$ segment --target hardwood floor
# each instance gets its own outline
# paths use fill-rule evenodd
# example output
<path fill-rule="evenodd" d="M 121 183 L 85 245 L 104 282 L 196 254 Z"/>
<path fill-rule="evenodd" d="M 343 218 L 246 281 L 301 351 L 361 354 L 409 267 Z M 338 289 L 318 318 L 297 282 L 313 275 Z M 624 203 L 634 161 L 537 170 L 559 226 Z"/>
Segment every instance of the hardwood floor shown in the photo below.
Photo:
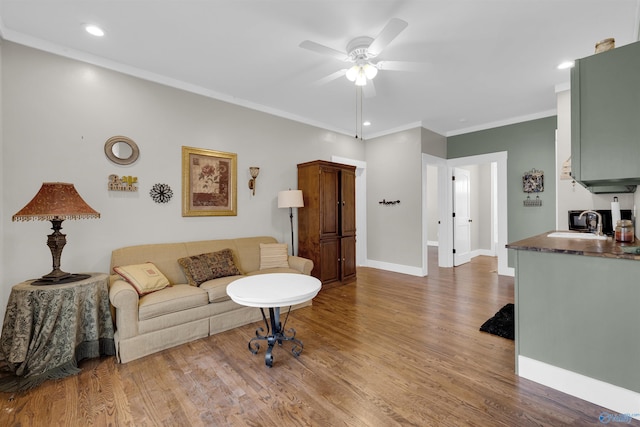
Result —
<path fill-rule="evenodd" d="M 113 358 L 87 360 L 81 364 L 82 372 L 75 376 L 45 383 L 33 391 L 13 395 L 0 392 L 0 426 L 88 426 L 292 426 L 529 426 L 600 425 L 599 415 L 610 411 L 521 378 L 514 375 L 514 342 L 479 331 L 479 326 L 513 298 L 513 278 L 496 275 L 494 258 L 476 257 L 470 263 L 450 270 L 431 265 L 427 279 L 368 268 L 359 268 L 357 282 L 322 291 L 311 306 L 292 312 L 287 326 L 295 328 L 306 347 L 298 359 L 292 356 L 287 345 L 274 349 L 274 366 L 268 369 L 264 363 L 264 346 L 256 356 L 247 351 L 247 342 L 260 324 L 256 323 L 170 349 L 127 364 L 117 364 Z"/>

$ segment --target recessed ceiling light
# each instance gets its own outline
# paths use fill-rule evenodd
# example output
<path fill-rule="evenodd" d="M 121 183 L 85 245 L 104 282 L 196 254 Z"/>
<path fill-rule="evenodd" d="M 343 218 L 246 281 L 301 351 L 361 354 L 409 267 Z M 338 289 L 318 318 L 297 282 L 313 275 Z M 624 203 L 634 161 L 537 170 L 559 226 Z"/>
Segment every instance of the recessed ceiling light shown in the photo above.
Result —
<path fill-rule="evenodd" d="M 85 30 L 90 34 L 95 36 L 100 37 L 104 36 L 104 31 L 99 27 L 95 25 L 85 25 Z"/>
<path fill-rule="evenodd" d="M 369 121 L 364 121 L 363 124 L 363 126 L 370 126 L 371 124 L 371 122 Z"/>
<path fill-rule="evenodd" d="M 575 61 L 565 61 L 561 63 L 560 63 L 557 68 L 561 70 L 571 68 L 575 65 L 574 62 Z"/>

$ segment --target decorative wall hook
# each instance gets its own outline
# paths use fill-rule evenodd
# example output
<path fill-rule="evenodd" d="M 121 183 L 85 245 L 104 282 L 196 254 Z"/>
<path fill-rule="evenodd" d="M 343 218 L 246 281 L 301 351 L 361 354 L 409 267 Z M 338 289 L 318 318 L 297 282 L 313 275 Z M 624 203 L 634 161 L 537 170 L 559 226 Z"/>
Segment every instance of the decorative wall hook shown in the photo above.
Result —
<path fill-rule="evenodd" d="M 388 201 L 384 199 L 381 201 L 379 201 L 379 204 L 388 205 L 393 205 L 400 204 L 400 200 L 392 201 Z"/>
<path fill-rule="evenodd" d="M 535 199 L 533 199 L 529 196 L 526 197 L 528 198 L 523 201 L 524 208 L 525 207 L 541 207 L 542 205 L 542 199 L 540 199 L 537 195 Z"/>

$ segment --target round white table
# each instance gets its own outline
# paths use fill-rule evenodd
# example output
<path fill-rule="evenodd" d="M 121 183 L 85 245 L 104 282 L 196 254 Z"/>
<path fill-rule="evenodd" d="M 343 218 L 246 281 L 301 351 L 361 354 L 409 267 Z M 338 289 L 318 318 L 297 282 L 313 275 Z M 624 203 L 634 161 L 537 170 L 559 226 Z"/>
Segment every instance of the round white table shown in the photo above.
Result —
<path fill-rule="evenodd" d="M 296 331 L 292 328 L 285 330 L 286 323 L 292 306 L 313 299 L 321 289 L 321 282 L 315 277 L 300 274 L 286 273 L 271 273 L 245 277 L 228 284 L 226 291 L 230 298 L 236 303 L 247 306 L 260 308 L 266 327 L 266 334 L 263 327 L 256 330 L 256 336 L 249 341 L 248 348 L 255 355 L 261 346 L 255 341 L 266 340 L 269 346 L 265 355 L 265 363 L 268 367 L 272 367 L 273 361 L 272 351 L 275 344 L 282 345 L 283 340 L 293 342 L 292 354 L 297 357 L 302 352 L 303 343 L 295 337 Z M 280 321 L 280 307 L 290 307 L 283 326 Z M 267 320 L 264 310 L 266 307 L 269 311 L 269 320 Z"/>

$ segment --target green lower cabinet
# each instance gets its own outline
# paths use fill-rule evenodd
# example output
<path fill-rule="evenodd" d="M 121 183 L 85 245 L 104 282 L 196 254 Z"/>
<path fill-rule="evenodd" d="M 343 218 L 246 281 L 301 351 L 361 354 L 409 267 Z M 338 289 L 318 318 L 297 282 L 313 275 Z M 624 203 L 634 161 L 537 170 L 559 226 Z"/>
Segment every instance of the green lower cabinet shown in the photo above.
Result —
<path fill-rule="evenodd" d="M 640 261 L 530 251 L 516 250 L 516 359 L 522 356 L 633 391 L 640 392 Z"/>

